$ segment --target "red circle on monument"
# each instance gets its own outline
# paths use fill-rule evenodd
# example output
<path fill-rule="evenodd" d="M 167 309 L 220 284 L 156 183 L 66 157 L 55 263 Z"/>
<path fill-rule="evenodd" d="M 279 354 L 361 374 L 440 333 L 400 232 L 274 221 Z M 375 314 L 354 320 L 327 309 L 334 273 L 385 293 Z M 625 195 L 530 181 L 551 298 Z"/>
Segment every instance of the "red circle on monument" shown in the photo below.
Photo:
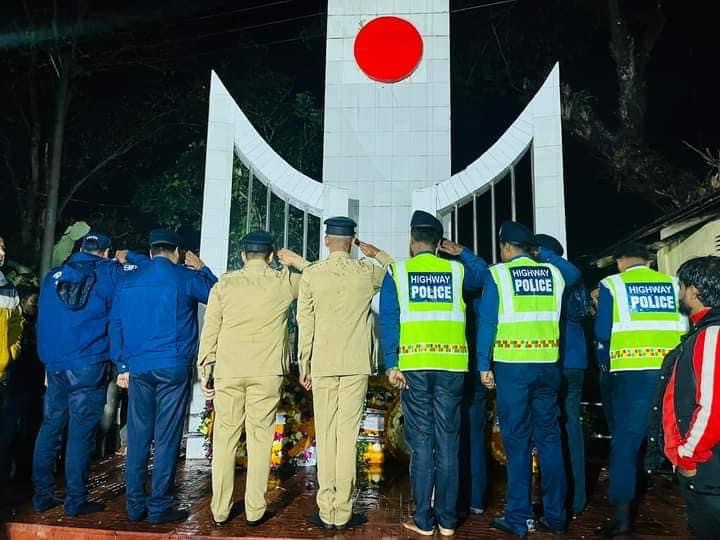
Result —
<path fill-rule="evenodd" d="M 422 57 L 423 49 L 423 40 L 416 27 L 407 20 L 392 16 L 382 16 L 374 19 L 365 24 L 357 34 L 354 45 L 354 53 L 356 61 L 361 70 L 370 78 L 379 82 L 392 83 L 400 81 L 408 77 L 415 71 Z"/>

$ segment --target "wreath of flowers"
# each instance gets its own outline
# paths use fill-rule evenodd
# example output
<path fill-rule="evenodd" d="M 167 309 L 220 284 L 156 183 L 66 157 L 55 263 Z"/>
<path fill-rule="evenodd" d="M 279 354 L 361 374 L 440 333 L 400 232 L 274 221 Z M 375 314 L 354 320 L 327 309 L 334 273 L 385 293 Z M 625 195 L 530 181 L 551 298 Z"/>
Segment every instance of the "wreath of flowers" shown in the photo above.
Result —
<path fill-rule="evenodd" d="M 312 396 L 302 388 L 296 380 L 287 378 L 283 385 L 277 414 L 270 466 L 273 471 L 285 465 L 306 466 L 315 465 L 315 427 L 313 417 Z M 379 425 L 374 429 L 362 428 L 358 442 L 358 461 L 361 466 L 376 469 L 384 460 L 384 426 Z M 384 377 L 370 377 L 365 419 L 370 416 L 384 419 L 386 412 L 397 397 L 397 392 L 390 387 Z M 203 435 L 203 446 L 207 460 L 212 458 L 212 440 L 215 415 L 212 401 L 208 401 L 200 416 L 200 422 L 198 430 Z M 244 433 L 242 434 L 236 453 L 236 464 L 244 468 L 247 464 L 247 453 Z"/>

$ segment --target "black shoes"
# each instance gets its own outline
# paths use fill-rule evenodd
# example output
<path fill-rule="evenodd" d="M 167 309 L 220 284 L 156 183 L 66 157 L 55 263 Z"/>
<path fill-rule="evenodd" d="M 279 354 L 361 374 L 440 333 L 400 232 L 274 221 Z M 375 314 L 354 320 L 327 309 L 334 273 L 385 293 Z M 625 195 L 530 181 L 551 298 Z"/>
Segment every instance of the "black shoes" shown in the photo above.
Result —
<path fill-rule="evenodd" d="M 519 538 L 527 538 L 527 532 L 523 533 L 519 533 L 514 530 L 507 522 L 504 517 L 500 517 L 495 519 L 491 522 L 490 527 L 500 530 L 506 533 Z"/>
<path fill-rule="evenodd" d="M 367 518 L 365 515 L 353 513 L 350 519 L 344 524 L 336 527 L 336 529 L 341 530 L 347 530 L 363 525 L 367 522 Z"/>
<path fill-rule="evenodd" d="M 66 511 L 64 515 L 71 517 L 82 516 L 104 511 L 105 509 L 105 505 L 101 503 L 86 501 L 78 507 L 75 511 L 71 513 Z"/>
<path fill-rule="evenodd" d="M 150 517 L 148 521 L 152 524 L 160 524 L 177 522 L 184 521 L 189 517 L 189 512 L 185 510 L 172 509 L 168 509 L 157 517 Z"/>
<path fill-rule="evenodd" d="M 256 520 L 247 520 L 246 523 L 249 527 L 258 527 L 274 517 L 275 513 L 266 511 L 260 519 Z"/>
<path fill-rule="evenodd" d="M 49 497 L 44 499 L 38 503 L 33 505 L 34 511 L 41 513 L 45 512 L 51 509 L 64 504 L 64 500 L 62 498 L 54 497 Z"/>
<path fill-rule="evenodd" d="M 362 525 L 368 522 L 365 515 L 352 513 L 351 517 L 345 524 L 337 526 L 326 523 L 320 518 L 319 513 L 315 513 L 306 516 L 306 521 L 310 524 L 314 526 L 326 529 L 348 530 Z"/>
<path fill-rule="evenodd" d="M 548 532 L 555 535 L 564 536 L 567 532 L 567 528 L 555 528 L 550 525 L 544 516 L 538 519 L 537 523 L 539 526 L 538 528 L 543 531 Z"/>
<path fill-rule="evenodd" d="M 227 518 L 222 521 L 216 521 L 213 515 L 213 522 L 216 527 L 222 527 L 226 525 L 236 517 L 243 512 L 243 503 L 234 503 Z"/>
<path fill-rule="evenodd" d="M 334 525 L 326 523 L 320 518 L 319 513 L 315 513 L 306 516 L 305 518 L 308 523 L 314 526 L 326 529 L 335 529 Z"/>
<path fill-rule="evenodd" d="M 137 523 L 147 519 L 147 511 L 143 511 L 142 513 L 136 516 L 132 516 L 128 514 L 128 521 L 132 523 Z"/>
<path fill-rule="evenodd" d="M 632 526 L 631 509 L 629 504 L 620 504 L 616 506 L 614 518 L 608 527 L 602 530 L 602 537 L 607 538 L 629 534 L 632 530 Z"/>

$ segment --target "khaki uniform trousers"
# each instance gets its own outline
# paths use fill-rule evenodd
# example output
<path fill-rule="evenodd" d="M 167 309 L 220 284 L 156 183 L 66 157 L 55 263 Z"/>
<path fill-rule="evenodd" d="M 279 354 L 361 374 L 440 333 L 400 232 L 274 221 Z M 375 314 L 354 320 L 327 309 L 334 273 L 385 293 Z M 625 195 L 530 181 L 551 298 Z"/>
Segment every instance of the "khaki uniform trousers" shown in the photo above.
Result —
<path fill-rule="evenodd" d="M 211 511 L 216 522 L 227 520 L 232 508 L 237 447 L 244 427 L 246 435 L 248 461 L 245 494 L 245 514 L 248 521 L 260 520 L 266 511 L 265 493 L 267 489 L 275 427 L 276 413 L 281 393 L 283 376 L 265 376 L 219 379 L 215 381 L 216 394 L 214 400 L 215 417 L 213 439 Z"/>
<path fill-rule="evenodd" d="M 368 385 L 368 375 L 312 377 L 313 402 L 316 432 L 318 481 L 319 485 L 317 500 L 320 518 L 326 523 L 339 526 L 347 523 L 352 515 L 352 498 L 356 477 L 356 444 L 363 413 Z"/>

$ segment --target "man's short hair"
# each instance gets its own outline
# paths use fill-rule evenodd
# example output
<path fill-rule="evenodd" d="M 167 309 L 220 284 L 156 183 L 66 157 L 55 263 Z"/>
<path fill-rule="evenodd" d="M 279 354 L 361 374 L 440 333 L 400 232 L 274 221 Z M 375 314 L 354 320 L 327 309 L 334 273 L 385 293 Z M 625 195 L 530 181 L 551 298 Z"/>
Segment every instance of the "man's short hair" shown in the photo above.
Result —
<path fill-rule="evenodd" d="M 699 299 L 705 307 L 716 308 L 720 308 L 720 257 L 714 256 L 705 256 L 691 259 L 682 264 L 678 270 L 677 275 L 680 282 L 686 286 L 694 286 L 697 290 Z"/>
<path fill-rule="evenodd" d="M 174 253 L 178 246 L 172 244 L 162 243 L 156 243 L 151 245 L 150 249 L 151 255 L 156 256 L 166 254 L 170 254 Z"/>
<path fill-rule="evenodd" d="M 532 246 L 529 244 L 517 242 L 507 241 L 502 241 L 501 239 L 500 244 L 500 248 L 504 244 L 506 244 L 515 248 L 524 253 L 529 253 L 531 249 Z"/>
<path fill-rule="evenodd" d="M 87 249 L 81 248 L 81 252 L 86 253 L 88 253 L 96 256 L 103 257 L 105 254 L 106 249 Z"/>
<path fill-rule="evenodd" d="M 639 242 L 628 242 L 618 247 L 613 254 L 613 258 L 616 260 L 623 258 L 635 258 L 648 261 L 652 260 L 652 254 L 648 248 L 643 244 Z"/>
<path fill-rule="evenodd" d="M 260 259 L 265 259 L 272 253 L 272 249 L 268 248 L 268 249 L 264 251 L 260 251 L 254 250 L 250 251 L 244 250 L 245 257 L 249 260 Z"/>
<path fill-rule="evenodd" d="M 411 229 L 411 237 L 415 242 L 429 245 L 434 247 L 437 246 L 442 239 L 441 233 L 436 229 L 429 227 L 416 227 Z"/>

